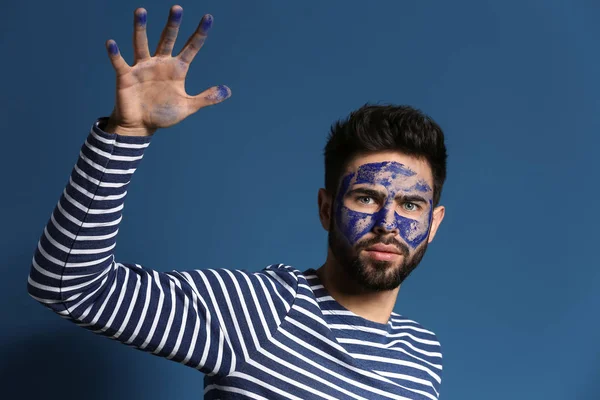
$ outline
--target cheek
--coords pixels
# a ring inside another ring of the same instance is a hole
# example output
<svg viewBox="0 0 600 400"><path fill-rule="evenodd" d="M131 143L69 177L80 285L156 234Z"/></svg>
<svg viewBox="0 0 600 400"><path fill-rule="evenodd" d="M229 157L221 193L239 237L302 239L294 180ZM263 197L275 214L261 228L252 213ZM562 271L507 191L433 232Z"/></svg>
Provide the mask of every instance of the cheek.
<svg viewBox="0 0 600 400"><path fill-rule="evenodd" d="M418 220L409 219L399 215L396 215L397 226L398 226L400 236L405 240L408 245L414 249L422 243L428 236L431 218L431 212L422 219Z"/></svg>
<svg viewBox="0 0 600 400"><path fill-rule="evenodd" d="M351 245L355 245L364 235L372 230L375 223L375 220L372 214L361 213L349 209L341 205L336 212L336 218L338 227Z"/></svg>

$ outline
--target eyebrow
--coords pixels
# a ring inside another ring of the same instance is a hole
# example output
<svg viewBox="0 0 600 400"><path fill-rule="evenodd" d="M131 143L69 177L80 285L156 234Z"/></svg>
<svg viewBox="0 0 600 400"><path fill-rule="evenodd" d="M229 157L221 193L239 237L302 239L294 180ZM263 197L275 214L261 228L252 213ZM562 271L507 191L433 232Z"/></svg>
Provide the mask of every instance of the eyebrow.
<svg viewBox="0 0 600 400"><path fill-rule="evenodd" d="M406 202L410 202L421 203L427 204L428 202L426 199L421 196L417 195L400 195L396 196L396 199L400 199Z"/></svg>
<svg viewBox="0 0 600 400"><path fill-rule="evenodd" d="M372 197L384 198L386 196L384 192L376 190L364 188L358 188L347 191L347 195L361 194ZM421 196L412 194L408 195L400 194L395 197L396 200L401 200L407 202L418 202L426 204L429 202Z"/></svg>
<svg viewBox="0 0 600 400"><path fill-rule="evenodd" d="M361 194L373 197L385 197L385 193L376 190L363 188L356 188L347 192L347 195L360 194Z"/></svg>

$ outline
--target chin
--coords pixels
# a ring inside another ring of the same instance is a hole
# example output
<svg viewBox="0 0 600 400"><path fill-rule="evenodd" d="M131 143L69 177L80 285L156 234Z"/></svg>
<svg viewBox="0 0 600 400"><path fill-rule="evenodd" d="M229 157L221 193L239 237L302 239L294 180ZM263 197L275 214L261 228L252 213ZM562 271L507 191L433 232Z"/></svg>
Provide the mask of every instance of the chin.
<svg viewBox="0 0 600 400"><path fill-rule="evenodd" d="M394 262L366 259L360 258L358 259L353 272L359 284L366 289L370 291L383 291L396 289L402 282L405 275L402 270L404 266L403 258Z"/></svg>

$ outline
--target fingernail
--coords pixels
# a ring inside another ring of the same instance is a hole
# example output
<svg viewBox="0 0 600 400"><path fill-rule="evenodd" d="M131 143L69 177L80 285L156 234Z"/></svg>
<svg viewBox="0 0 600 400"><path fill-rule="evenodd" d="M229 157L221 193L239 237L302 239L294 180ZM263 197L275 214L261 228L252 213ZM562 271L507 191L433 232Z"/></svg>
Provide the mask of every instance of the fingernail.
<svg viewBox="0 0 600 400"><path fill-rule="evenodd" d="M181 21L182 15L182 11L181 9L177 9L171 13L171 19L170 17L171 22L178 23Z"/></svg>
<svg viewBox="0 0 600 400"><path fill-rule="evenodd" d="M221 86L217 86L216 91L211 94L207 97L207 98L212 101L221 101L226 99L231 96L231 92L230 90L227 86L223 85L219 85Z"/></svg>
<svg viewBox="0 0 600 400"><path fill-rule="evenodd" d="M111 55L117 55L119 52L117 44L115 42L111 42L110 44L109 42L109 51Z"/></svg>
<svg viewBox="0 0 600 400"><path fill-rule="evenodd" d="M201 28L203 32L206 32L212 27L213 19L212 15L208 14L204 16L204 17L201 24Z"/></svg>
<svg viewBox="0 0 600 400"><path fill-rule="evenodd" d="M136 15L136 17L137 23L140 25L146 25L147 19L147 14L146 12L142 12Z"/></svg>
<svg viewBox="0 0 600 400"><path fill-rule="evenodd" d="M220 85L217 90L218 94L218 96L220 99L224 99L228 98L231 94L231 93L230 89L226 86L224 85Z"/></svg>

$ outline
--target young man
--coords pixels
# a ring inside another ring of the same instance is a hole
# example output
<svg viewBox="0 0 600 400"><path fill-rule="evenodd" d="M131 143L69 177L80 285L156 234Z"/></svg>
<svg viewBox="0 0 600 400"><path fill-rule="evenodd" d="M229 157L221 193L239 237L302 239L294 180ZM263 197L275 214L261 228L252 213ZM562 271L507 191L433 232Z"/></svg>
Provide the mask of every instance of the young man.
<svg viewBox="0 0 600 400"><path fill-rule="evenodd" d="M213 20L209 14L203 17L195 33L175 58L171 54L183 12L180 6L173 6L155 55L151 57L147 46L145 9L135 10L135 65L126 64L113 41L106 42L109 55L117 74L117 98L112 116L95 122L83 146L69 182L40 239L29 276L28 289L31 296L64 317L88 329L153 354L185 364L205 373L205 399L438 399L442 368L440 346L434 334L416 323L392 312L401 283L418 264L443 218L445 209L438 204L445 176L446 152L442 131L436 123L411 107L365 106L334 126L325 149L326 187L317 193L321 224L330 233L327 259L319 269L301 271L279 263L256 273L233 270L201 270L161 273L136 264L117 263L112 257L128 184L156 130L174 125L204 106L221 102L231 95L227 86L214 87L194 97L185 94L184 81L189 65L204 42Z"/></svg>

